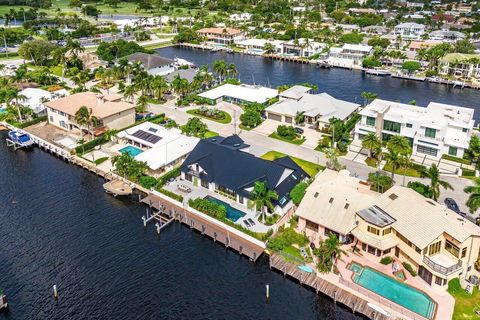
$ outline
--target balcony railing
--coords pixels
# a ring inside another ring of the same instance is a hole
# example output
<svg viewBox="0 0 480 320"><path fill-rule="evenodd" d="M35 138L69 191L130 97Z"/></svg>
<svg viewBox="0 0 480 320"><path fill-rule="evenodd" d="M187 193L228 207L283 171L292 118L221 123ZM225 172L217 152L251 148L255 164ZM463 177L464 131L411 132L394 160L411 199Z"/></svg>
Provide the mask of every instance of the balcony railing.
<svg viewBox="0 0 480 320"><path fill-rule="evenodd" d="M417 131L416 136L419 138L441 142L443 141L443 138L433 137L426 136L425 134L422 134L418 132Z"/></svg>
<svg viewBox="0 0 480 320"><path fill-rule="evenodd" d="M432 260L427 256L424 256L423 261L425 264L433 270L444 275L448 275L462 268L462 263L460 259L455 265L449 267L445 267L437 263Z"/></svg>

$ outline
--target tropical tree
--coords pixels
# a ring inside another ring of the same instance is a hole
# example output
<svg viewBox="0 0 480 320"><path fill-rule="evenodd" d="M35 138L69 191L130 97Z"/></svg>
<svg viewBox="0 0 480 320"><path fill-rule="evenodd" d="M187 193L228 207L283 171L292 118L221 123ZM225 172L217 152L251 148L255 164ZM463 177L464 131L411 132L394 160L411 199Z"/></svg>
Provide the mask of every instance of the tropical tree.
<svg viewBox="0 0 480 320"><path fill-rule="evenodd" d="M400 168L403 163L404 162L403 157L399 151L393 148L388 147L388 151L384 156L386 163L391 169L391 178L394 179L395 174L396 170Z"/></svg>
<svg viewBox="0 0 480 320"><path fill-rule="evenodd" d="M272 210L274 210L273 201L278 200L278 195L275 191L269 190L266 182L260 181L256 181L253 189L251 193L253 202L254 202L256 210L259 211L262 216L262 221L265 221L265 215L266 213L265 208Z"/></svg>
<svg viewBox="0 0 480 320"><path fill-rule="evenodd" d="M264 44L263 51L265 55L271 55L275 53L276 51L275 47L272 43L268 42Z"/></svg>
<svg viewBox="0 0 480 320"><path fill-rule="evenodd" d="M225 75L227 75L228 70L228 66L224 60L216 60L213 65L213 71L217 74L219 82L222 82Z"/></svg>
<svg viewBox="0 0 480 320"><path fill-rule="evenodd" d="M14 102L17 112L18 116L18 120L19 122L23 122L22 113L21 111L22 107L20 103L20 101L24 101L28 98L25 96L20 94L20 91L16 88L11 88L6 91L5 96L5 101L8 109L12 102Z"/></svg>
<svg viewBox="0 0 480 320"><path fill-rule="evenodd" d="M376 93L364 91L364 92L361 93L361 96L364 100L364 104L366 105L370 103L370 102L374 100L379 96Z"/></svg>
<svg viewBox="0 0 480 320"><path fill-rule="evenodd" d="M137 100L135 111L138 113L146 113L148 109L148 105L149 101L148 102L148 97L144 95L141 95Z"/></svg>
<svg viewBox="0 0 480 320"><path fill-rule="evenodd" d="M182 98L190 91L190 84L187 79L181 78L178 74L173 80L171 84L175 92L180 95L181 99Z"/></svg>
<svg viewBox="0 0 480 320"><path fill-rule="evenodd" d="M208 129L207 125L201 121L201 119L197 117L192 117L194 118L190 118L187 122L182 128L183 133L184 133L189 136L195 136L201 138L205 137L206 132L207 133Z"/></svg>
<svg viewBox="0 0 480 320"><path fill-rule="evenodd" d="M135 182L137 182L140 178L144 176L146 171L149 169L146 163L135 160L129 153L123 153L123 154L112 157L111 162L115 167L116 172L120 175L126 177Z"/></svg>
<svg viewBox="0 0 480 320"><path fill-rule="evenodd" d="M87 108L86 106L82 106L76 111L75 115L75 119L76 123L82 127L86 127L87 128L87 132L90 132L90 126L95 126L99 123L98 118L92 115L92 110ZM92 139L93 137L93 131L92 134Z"/></svg>
<svg viewBox="0 0 480 320"><path fill-rule="evenodd" d="M155 76L153 79L151 86L152 92L154 97L158 100L162 100L164 95L169 89L169 85L165 78L161 76Z"/></svg>
<svg viewBox="0 0 480 320"><path fill-rule="evenodd" d="M400 153L404 155L412 154L411 153L412 151L410 145L409 140L405 137L399 135L395 135L390 137L387 144L388 148L394 149L398 151Z"/></svg>
<svg viewBox="0 0 480 320"><path fill-rule="evenodd" d="M238 71L234 63L230 63L229 65L228 63L227 70L227 77L234 76L236 76L238 73Z"/></svg>
<svg viewBox="0 0 480 320"><path fill-rule="evenodd" d="M469 209L470 213L475 213L480 207L480 178L475 178L474 180L474 184L473 186L469 186L464 189L464 192L468 193L469 197L466 203Z"/></svg>
<svg viewBox="0 0 480 320"><path fill-rule="evenodd" d="M335 259L339 259L342 254L345 254L345 251L341 249L341 243L336 235L332 233L326 240L320 242L319 247L314 250L315 255L318 257L317 268L322 273L329 273L332 269Z"/></svg>
<svg viewBox="0 0 480 320"><path fill-rule="evenodd" d="M422 176L430 179L430 188L432 192L434 201L437 201L440 195L440 186L444 188L445 189L449 189L453 190L453 187L449 183L445 181L440 179L440 173L438 168L436 164L433 164L429 169L425 170L422 171Z"/></svg>
<svg viewBox="0 0 480 320"><path fill-rule="evenodd" d="M370 157L374 157L379 149L381 149L381 142L377 135L373 132L370 132L362 138L362 147L368 149Z"/></svg>
<svg viewBox="0 0 480 320"><path fill-rule="evenodd" d="M326 165L328 169L338 171L342 169L342 166L338 159L338 156L335 148L331 147L325 150L325 155L327 159Z"/></svg>

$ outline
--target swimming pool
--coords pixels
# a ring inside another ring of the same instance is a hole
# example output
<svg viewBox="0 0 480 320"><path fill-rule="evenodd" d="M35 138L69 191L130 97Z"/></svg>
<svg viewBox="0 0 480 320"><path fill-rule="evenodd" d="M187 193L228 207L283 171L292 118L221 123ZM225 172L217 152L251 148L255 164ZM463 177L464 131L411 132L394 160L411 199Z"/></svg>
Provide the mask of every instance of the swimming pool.
<svg viewBox="0 0 480 320"><path fill-rule="evenodd" d="M144 152L140 149L130 145L128 145L118 151L122 153L123 154L127 153L129 154L133 157L134 157Z"/></svg>
<svg viewBox="0 0 480 320"><path fill-rule="evenodd" d="M221 205L225 207L227 211L227 218L232 221L235 222L246 215L247 214L243 212L232 207L227 203L224 202L216 198L209 196L208 196L204 198L211 202Z"/></svg>
<svg viewBox="0 0 480 320"><path fill-rule="evenodd" d="M391 277L368 267L364 267L358 268L359 264L353 263L353 267L348 267L355 272L353 279L354 282L376 293L381 296L390 300L420 315L429 319L432 319L435 313L436 303L424 293L416 289L398 281Z"/></svg>

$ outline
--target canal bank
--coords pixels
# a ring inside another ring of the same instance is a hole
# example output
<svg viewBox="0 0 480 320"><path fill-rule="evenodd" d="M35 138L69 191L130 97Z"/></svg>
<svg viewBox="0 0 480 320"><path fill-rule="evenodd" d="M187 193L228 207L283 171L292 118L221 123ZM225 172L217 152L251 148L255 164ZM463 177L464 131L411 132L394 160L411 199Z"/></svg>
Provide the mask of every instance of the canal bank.
<svg viewBox="0 0 480 320"><path fill-rule="evenodd" d="M365 91L377 93L383 99L407 103L413 100L420 106L425 106L431 101L467 107L475 109L475 121L480 120L480 91L473 89L462 89L435 83L414 81L405 79L398 79L390 77L381 77L339 68L323 69L310 64L301 64L292 62L267 59L260 56L240 54L234 54L220 51L212 52L197 49L183 48L173 46L155 50L161 55L168 58L182 58L192 62L199 66L211 64L216 60L222 59L236 65L241 82L252 84L259 84L271 87L275 87L286 84L311 83L317 85L319 92L326 92L336 98L353 102L362 103L361 93Z"/></svg>

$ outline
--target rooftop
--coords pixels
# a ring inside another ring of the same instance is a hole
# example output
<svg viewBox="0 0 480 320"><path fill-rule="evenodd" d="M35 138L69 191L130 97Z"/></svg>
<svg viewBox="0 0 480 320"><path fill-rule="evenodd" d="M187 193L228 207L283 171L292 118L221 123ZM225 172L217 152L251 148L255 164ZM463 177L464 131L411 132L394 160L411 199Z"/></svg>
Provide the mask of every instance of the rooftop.
<svg viewBox="0 0 480 320"><path fill-rule="evenodd" d="M278 95L278 90L261 86L241 85L225 84L220 86L202 93L199 96L213 100L216 100L223 97L229 97L237 99L251 102L264 103Z"/></svg>
<svg viewBox="0 0 480 320"><path fill-rule="evenodd" d="M127 57L128 61L133 63L134 62L140 62L143 66L145 69L149 70L154 68L161 67L167 65L173 64L175 60L168 59L155 54L149 54L138 52Z"/></svg>
<svg viewBox="0 0 480 320"><path fill-rule="evenodd" d="M206 33L222 35L224 34L233 35L241 34L242 32L241 30L232 28L203 28L196 31L199 33Z"/></svg>
<svg viewBox="0 0 480 320"><path fill-rule="evenodd" d="M122 101L118 99L112 100L110 96L106 96L92 92L82 92L44 103L45 105L51 108L65 113L71 116L75 116L75 113L83 106L87 107L90 111L92 116L94 116L99 119L104 119L117 113L136 108L133 104Z"/></svg>

